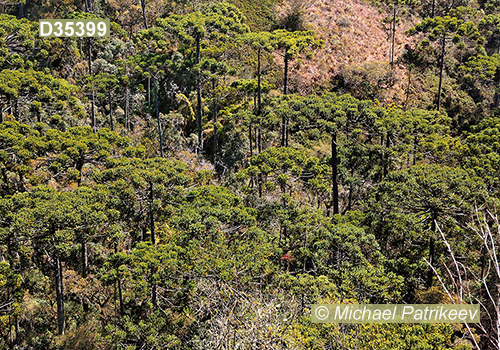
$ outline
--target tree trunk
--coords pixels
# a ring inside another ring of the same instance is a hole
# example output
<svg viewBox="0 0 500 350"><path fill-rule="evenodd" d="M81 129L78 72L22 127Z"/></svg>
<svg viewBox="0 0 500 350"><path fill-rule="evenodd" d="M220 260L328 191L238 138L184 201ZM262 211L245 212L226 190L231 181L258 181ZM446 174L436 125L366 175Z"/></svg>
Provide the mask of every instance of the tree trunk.
<svg viewBox="0 0 500 350"><path fill-rule="evenodd" d="M157 267L155 265L152 269L152 274L151 278L152 278L151 296L153 308L153 311L156 311L158 307L157 300L157 285L155 281L154 280L154 275L156 272L157 271Z"/></svg>
<svg viewBox="0 0 500 350"><path fill-rule="evenodd" d="M263 174L259 173L258 180L258 184L259 198L262 198L262 181L263 183L262 175Z"/></svg>
<svg viewBox="0 0 500 350"><path fill-rule="evenodd" d="M286 116L282 115L281 128L281 146L284 147L285 147L285 134L286 130L285 121L286 123L285 117Z"/></svg>
<svg viewBox="0 0 500 350"><path fill-rule="evenodd" d="M14 117L16 121L19 121L19 103L18 98L15 98L14 103Z"/></svg>
<svg viewBox="0 0 500 350"><path fill-rule="evenodd" d="M430 231L431 236L429 240L429 263L432 267L432 265L434 263L435 249L435 241L434 236L436 229L436 222L437 216L435 211L433 211L431 215L431 233ZM426 285L427 289L431 288L432 284L433 272L432 268L430 267L429 266Z"/></svg>
<svg viewBox="0 0 500 350"><path fill-rule="evenodd" d="M252 122L250 119L249 126L249 147L250 153L250 157L251 159L253 155L253 151L252 136Z"/></svg>
<svg viewBox="0 0 500 350"><path fill-rule="evenodd" d="M410 91L411 81L411 69L409 66L408 71L408 80L406 92L406 98L404 104L404 109L405 111L409 100Z"/></svg>
<svg viewBox="0 0 500 350"><path fill-rule="evenodd" d="M441 99L442 82L443 76L444 65L445 49L446 37L447 36L443 35L442 42L442 47L440 65L440 70L439 79L438 92L437 111L440 111Z"/></svg>
<svg viewBox="0 0 500 350"><path fill-rule="evenodd" d="M394 67L395 46L395 42L396 22L396 6L394 5L393 13L393 17L391 29L391 48L390 55L391 53L390 61L391 69L395 68Z"/></svg>
<svg viewBox="0 0 500 350"><path fill-rule="evenodd" d="M261 128L261 124L260 121L262 110L262 90L261 83L262 85L261 78L262 73L261 70L261 48L259 48L258 53L258 80L257 101L258 105L257 112L259 118L258 119L259 126L258 127L257 144L258 152L261 153L262 151Z"/></svg>
<svg viewBox="0 0 500 350"><path fill-rule="evenodd" d="M108 91L108 95L109 111L110 125L111 131L114 131L114 126L112 112L112 102L111 91Z"/></svg>
<svg viewBox="0 0 500 350"><path fill-rule="evenodd" d="M25 17L24 10L24 6L22 2L19 2L19 18L22 19Z"/></svg>
<svg viewBox="0 0 500 350"><path fill-rule="evenodd" d="M494 99L493 106L494 108L498 108L499 106L499 102L500 98L499 98L500 80L500 74L497 69L495 80L496 83L494 87ZM499 55L500 53L500 45L499 47Z"/></svg>
<svg viewBox="0 0 500 350"><path fill-rule="evenodd" d="M262 92L261 85L261 49L259 46L258 53L258 83L257 98L258 104L257 113L259 117L261 114L261 103L262 105L261 96Z"/></svg>
<svg viewBox="0 0 500 350"><path fill-rule="evenodd" d="M59 335L64 335L65 331L64 303L63 298L64 297L63 290L63 282L62 265L60 259L56 254L54 261L54 266L55 282L56 292L57 310L58 332Z"/></svg>
<svg viewBox="0 0 500 350"><path fill-rule="evenodd" d="M213 85L214 96L213 107L213 116L214 136L214 143L213 156L213 160L215 168L217 168L217 162L218 144L218 140L217 119L217 97L215 93L216 83L214 80ZM250 141L250 153L252 148L251 138Z"/></svg>
<svg viewBox="0 0 500 350"><path fill-rule="evenodd" d="M284 86L283 91L284 95L287 95L288 93L288 76L289 62L289 58L287 54L285 52L284 59Z"/></svg>
<svg viewBox="0 0 500 350"><path fill-rule="evenodd" d="M155 237L155 225L154 221L153 204L154 198L153 189L153 185L151 181L150 183L149 194L150 206L149 211L150 221L151 241L153 244L154 245L156 244Z"/></svg>
<svg viewBox="0 0 500 350"><path fill-rule="evenodd" d="M88 259L86 243L86 239L84 238L82 238L81 247L81 256L82 262L81 260L82 268L82 277L86 278L87 277L88 265Z"/></svg>
<svg viewBox="0 0 500 350"><path fill-rule="evenodd" d="M381 159L382 175L382 179L383 181L384 174L384 170L383 172L385 161L385 156L386 152L384 147L384 136L382 133L380 140L380 145L382 146L381 155Z"/></svg>
<svg viewBox="0 0 500 350"><path fill-rule="evenodd" d="M157 82L156 78L153 78L153 83L155 98L155 115L157 120L158 126L159 139L160 149L160 157L164 158L163 147L163 139L161 123L159 115L159 110L158 93L158 89Z"/></svg>
<svg viewBox="0 0 500 350"><path fill-rule="evenodd" d="M352 204L353 190L353 185L351 182L349 185L348 202L347 207L345 211L346 212L351 210L352 208ZM351 172L351 176L352 178L354 174L354 170L352 170Z"/></svg>
<svg viewBox="0 0 500 350"><path fill-rule="evenodd" d="M88 40L88 48L87 46L88 52L88 71L90 76L92 76L92 38L89 37Z"/></svg>
<svg viewBox="0 0 500 350"><path fill-rule="evenodd" d="M125 126L126 130L130 130L129 112L130 98L130 89L128 85L126 88L126 96L125 103L126 101L125 108Z"/></svg>
<svg viewBox="0 0 500 350"><path fill-rule="evenodd" d="M145 11L145 0L141 0L142 13L143 17L143 18L145 29L148 29L148 25L146 16Z"/></svg>
<svg viewBox="0 0 500 350"><path fill-rule="evenodd" d="M96 92L92 91L91 104L91 117L92 129L94 132L94 134L97 130L96 120L95 115L95 93Z"/></svg>
<svg viewBox="0 0 500 350"><path fill-rule="evenodd" d="M201 93L201 77L202 79L200 63L201 59L200 42L201 40L198 36L196 39L196 53L198 69L199 69L197 79L197 87L196 85L197 93L197 118L198 138L198 142L197 153L200 155L203 149L202 130L202 109L201 102L202 104Z"/></svg>
<svg viewBox="0 0 500 350"><path fill-rule="evenodd" d="M19 318L17 314L15 316L15 340L14 344L17 345L21 344L20 343L20 335Z"/></svg>
<svg viewBox="0 0 500 350"><path fill-rule="evenodd" d="M119 300L120 316L123 317L124 313L123 295L122 290L121 280L119 277L118 282L118 286Z"/></svg>
<svg viewBox="0 0 500 350"><path fill-rule="evenodd" d="M88 253L86 245L86 236L82 237L81 246L81 252L82 278L86 278L88 274ZM84 312L87 313L89 310L89 306L87 300L85 300L82 297L81 301Z"/></svg>
<svg viewBox="0 0 500 350"><path fill-rule="evenodd" d="M261 129L261 125L259 121L258 130L258 152L261 153L262 151L262 140L261 133L262 135Z"/></svg>
<svg viewBox="0 0 500 350"><path fill-rule="evenodd" d="M12 330L12 325L11 316L9 315L9 348L10 350L14 349L14 336Z"/></svg>
<svg viewBox="0 0 500 350"><path fill-rule="evenodd" d="M337 156L338 158L337 151L337 137L336 133L333 133L331 142L332 156L331 160L332 172L332 190L333 210L333 214L339 214L339 196L338 192L337 167Z"/></svg>
<svg viewBox="0 0 500 350"><path fill-rule="evenodd" d="M415 130L414 141L413 159L413 165L416 165L416 159L418 143L417 134L417 130Z"/></svg>
<svg viewBox="0 0 500 350"><path fill-rule="evenodd" d="M289 147L289 139L288 122L288 118L286 118L285 121L286 125L285 123L285 147Z"/></svg>
<svg viewBox="0 0 500 350"><path fill-rule="evenodd" d="M388 174L389 156L388 148L389 148L390 139L389 132L388 132L386 136L386 145L384 151L386 153L385 160L383 166L383 177L385 178Z"/></svg>
<svg viewBox="0 0 500 350"><path fill-rule="evenodd" d="M284 59L284 86L283 91L284 95L288 95L288 78L289 62L289 58L287 54L285 52ZM287 120L285 116L283 114L282 119L282 140L281 145L285 147L289 146L288 145L287 124Z"/></svg>
<svg viewBox="0 0 500 350"><path fill-rule="evenodd" d="M151 78L147 78L147 99L148 107L150 110L151 106Z"/></svg>
<svg viewBox="0 0 500 350"><path fill-rule="evenodd" d="M91 122L93 131L96 132L97 130L96 126L95 111L95 93L93 87L93 82L91 88L92 88L91 105ZM89 74L92 78L92 38L88 38L88 64Z"/></svg>

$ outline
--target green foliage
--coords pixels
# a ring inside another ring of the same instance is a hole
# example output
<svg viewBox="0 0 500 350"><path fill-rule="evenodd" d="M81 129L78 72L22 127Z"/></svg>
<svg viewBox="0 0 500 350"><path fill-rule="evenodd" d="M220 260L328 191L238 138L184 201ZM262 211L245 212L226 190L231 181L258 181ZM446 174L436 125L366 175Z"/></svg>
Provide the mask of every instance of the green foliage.
<svg viewBox="0 0 500 350"><path fill-rule="evenodd" d="M301 31L289 32L285 30L280 29L272 32L270 40L273 45L279 50L281 50L284 52L284 56L288 59L294 59L301 53L308 49L314 50L320 48L324 45L324 41L315 39L314 34L315 36L315 31Z"/></svg>
<svg viewBox="0 0 500 350"><path fill-rule="evenodd" d="M498 127L498 117L493 117L483 121L483 122L476 126L466 135L463 150L460 155L464 163L464 168L469 169L477 176L483 179L487 186L488 192L496 195L498 190L499 180L498 168L499 154L498 139L500 131Z"/></svg>
<svg viewBox="0 0 500 350"><path fill-rule="evenodd" d="M479 348L488 350L487 337L495 337L497 319L486 320L475 330L446 325L311 325L309 312L314 303L402 303L447 301L446 288L454 299L468 287L491 315L496 315L484 289L496 290L497 278L488 274L490 263L483 230L497 228L496 216L474 218L476 207L495 207L499 189L499 73L500 21L492 0L464 7L465 2L435 3L434 14L447 15L424 19L407 33L420 36L414 49L408 44L399 60L397 29L410 10L430 14L432 2L388 1L384 22L390 26L391 61L335 67L334 92L307 85L302 72L312 72L304 58L318 65L319 75L332 76L321 64L331 53L314 54L324 46L322 27L308 30L306 8L317 14L325 4L308 4L301 0L278 5L272 0L211 3L162 0L59 1L29 2L12 5L10 0L6 11L30 18L112 19L110 38L39 38L37 22L0 14L0 349L21 348L46 349L209 349L220 348L357 349L464 349L471 338L482 339ZM480 281L465 282L465 275L450 270L450 249L469 275L483 276ZM321 95L289 95L289 91L320 91ZM407 73L397 67L398 63L406 64Z"/></svg>
<svg viewBox="0 0 500 350"><path fill-rule="evenodd" d="M434 254L434 241L437 237L436 231L438 227L449 235L458 249L463 249L463 240L474 241L474 237L465 236L464 227L473 214L475 205L479 205L488 199L484 184L480 178L470 176L465 170L437 165L416 165L408 169L391 173L372 193L372 197L366 204L366 209L374 219L371 223L372 231L382 245L390 246L387 256L391 261L392 266L399 274L403 275L412 283L416 283L419 277L427 268L421 259L430 253L431 262ZM430 251L426 250L425 242L430 242Z"/></svg>
<svg viewBox="0 0 500 350"><path fill-rule="evenodd" d="M35 123L35 121L40 122L47 119L53 114L63 114L66 118L68 124L72 125L76 121L67 117L70 115L78 120L85 117L85 112L82 107L80 101L74 96L79 90L77 86L70 84L64 79L54 79L52 75L44 72L31 70L26 71L20 70L11 70L5 69L0 72L0 100L2 99L11 105L10 112L18 121ZM13 104L17 105L12 108Z"/></svg>
<svg viewBox="0 0 500 350"><path fill-rule="evenodd" d="M49 66L50 62L60 58L65 61L70 57L62 57L68 55L79 56L79 53L71 40L66 44L61 38L51 38L43 39L38 36L39 24L36 22L31 22L25 19L20 20L13 16L2 14L0 16L0 69L16 69L45 68Z"/></svg>
<svg viewBox="0 0 500 350"><path fill-rule="evenodd" d="M324 189L324 183L328 174L328 167L326 167L315 157L308 157L304 151L296 150L292 148L270 148L251 159L251 166L240 173L239 177L249 178L250 177L254 178L262 176L267 188L280 188L282 193L286 193L292 190L297 191L302 191L310 189L314 192ZM267 185L271 183L275 186Z"/></svg>

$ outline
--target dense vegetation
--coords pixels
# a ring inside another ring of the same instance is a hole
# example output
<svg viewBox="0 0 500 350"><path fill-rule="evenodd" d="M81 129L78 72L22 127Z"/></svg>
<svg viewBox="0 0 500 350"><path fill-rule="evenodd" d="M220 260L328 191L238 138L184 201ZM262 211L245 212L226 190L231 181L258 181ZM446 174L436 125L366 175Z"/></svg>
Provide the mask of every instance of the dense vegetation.
<svg viewBox="0 0 500 350"><path fill-rule="evenodd" d="M308 87L316 94L299 94L298 66L311 64L325 43L307 23L306 1L234 1L230 3L145 0L135 3L124 0L97 1L52 0L41 2L2 2L0 18L0 349L500 349L500 285L498 199L500 188L500 5L497 0L445 2L392 0L372 5L387 13L389 68L377 77L365 67L343 69L333 80ZM481 303L481 323L468 325L433 324L319 325L310 323L310 306L317 303ZM39 38L38 18L110 18L113 22L110 38ZM401 22L418 17L403 55L396 55L394 35ZM403 86L402 101L385 101L384 92Z"/></svg>

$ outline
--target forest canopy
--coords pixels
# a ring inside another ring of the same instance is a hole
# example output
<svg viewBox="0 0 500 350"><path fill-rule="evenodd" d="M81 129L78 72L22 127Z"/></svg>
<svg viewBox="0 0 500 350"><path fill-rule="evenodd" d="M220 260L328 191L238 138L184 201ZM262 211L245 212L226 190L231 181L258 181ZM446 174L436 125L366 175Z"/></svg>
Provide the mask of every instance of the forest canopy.
<svg viewBox="0 0 500 350"><path fill-rule="evenodd" d="M323 2L260 0L209 1L129 0L51 0L40 2L0 2L0 349L441 349L500 349L500 283L498 202L500 191L500 4L496 1L351 1L362 23L385 36L384 60L356 61L349 52L348 36L358 29L346 15L321 17L339 31L330 36L312 18ZM318 304L481 304L481 324L312 324L310 319L311 305ZM76 19L111 19L109 38L40 38L39 19ZM346 64L334 66L333 54L346 49ZM381 20L371 23L363 11L378 12Z"/></svg>

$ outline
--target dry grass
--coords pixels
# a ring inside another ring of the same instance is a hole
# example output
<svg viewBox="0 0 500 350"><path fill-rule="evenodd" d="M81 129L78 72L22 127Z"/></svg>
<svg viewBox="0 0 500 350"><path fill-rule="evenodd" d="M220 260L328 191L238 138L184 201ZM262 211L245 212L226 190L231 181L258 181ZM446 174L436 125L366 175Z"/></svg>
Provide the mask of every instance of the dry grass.
<svg viewBox="0 0 500 350"><path fill-rule="evenodd" d="M299 93L310 93L301 87L317 84L321 86L327 86L329 81L339 72L341 68L350 65L361 65L371 62L389 62L389 56L390 44L388 38L389 34L382 24L382 20L388 14L362 0L312 0L304 8L304 17L308 27L315 30L319 38L325 41L325 47L318 52L313 60L309 61L304 60L301 65L294 64L294 74L299 74L290 82L296 86ZM397 26L395 58L403 54L405 43L414 46L414 39L406 37L404 32L415 25L415 20L402 19L402 23ZM397 69L397 79L400 83L393 87L394 92L388 94L386 102L400 102L403 96L405 76L404 69ZM278 9L278 13L285 11L287 7L286 3Z"/></svg>

